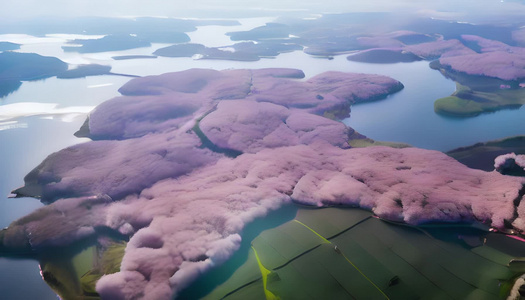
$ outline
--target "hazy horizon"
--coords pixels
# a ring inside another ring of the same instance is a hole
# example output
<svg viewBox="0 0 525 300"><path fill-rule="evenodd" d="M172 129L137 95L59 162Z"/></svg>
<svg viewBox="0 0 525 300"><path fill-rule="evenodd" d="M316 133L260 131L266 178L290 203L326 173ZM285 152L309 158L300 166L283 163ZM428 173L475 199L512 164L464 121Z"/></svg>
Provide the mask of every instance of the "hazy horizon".
<svg viewBox="0 0 525 300"><path fill-rule="evenodd" d="M71 1L65 0L50 0L46 1L32 0L8 1L3 5L0 17L9 20L25 19L46 16L52 17L63 16L73 17L88 16L120 17L127 16L191 17L243 17L264 16L289 13L302 14L326 13L369 12L395 12L414 13L425 16L447 19L461 19L468 20L489 16L503 20L525 15L525 1L519 0L480 0L456 1L452 0L436 1L418 0L414 1L406 0L393 2L388 0L356 1L325 0L325 1L270 0L263 3L253 0L227 0L219 2L212 0L176 1L168 3L162 0L152 0L147 2L135 0L114 0L108 1L94 0L90 1L84 0Z"/></svg>

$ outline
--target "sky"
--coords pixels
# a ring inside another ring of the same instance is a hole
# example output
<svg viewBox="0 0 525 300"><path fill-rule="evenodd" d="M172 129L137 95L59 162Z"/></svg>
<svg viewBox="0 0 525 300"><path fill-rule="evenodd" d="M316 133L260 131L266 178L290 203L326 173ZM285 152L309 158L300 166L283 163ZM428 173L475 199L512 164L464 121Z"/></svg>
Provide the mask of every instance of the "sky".
<svg viewBox="0 0 525 300"><path fill-rule="evenodd" d="M423 0L369 0L365 1L359 0L244 0L171 0L74 0L3 0L0 14L1 18L17 19L41 16L145 16L189 17L196 14L196 10L213 12L217 18L223 15L228 16L241 10L259 14L275 13L275 11L302 12L315 12L319 13L328 12L390 11L413 12L424 14L448 15L452 12L462 14L468 12L480 15L489 13L493 15L525 15L525 0L519 0Z"/></svg>

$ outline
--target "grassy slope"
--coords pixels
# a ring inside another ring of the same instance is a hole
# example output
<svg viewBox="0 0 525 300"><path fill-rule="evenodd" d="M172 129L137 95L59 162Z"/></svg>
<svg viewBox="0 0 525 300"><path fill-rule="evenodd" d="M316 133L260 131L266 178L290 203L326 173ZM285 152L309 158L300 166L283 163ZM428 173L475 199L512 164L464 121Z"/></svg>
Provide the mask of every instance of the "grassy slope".
<svg viewBox="0 0 525 300"><path fill-rule="evenodd" d="M525 154L525 136L516 136L499 140L476 144L471 146L455 149L447 152L448 155L471 168L482 169L480 170L490 171L494 170L494 160L497 156L513 152L517 154Z"/></svg>
<svg viewBox="0 0 525 300"><path fill-rule="evenodd" d="M111 274L119 271L127 242L112 241L105 247L91 246L75 254L66 253L62 255L54 255L40 260L44 278L46 282L58 295L64 299L80 299L91 300L100 299L95 289L96 282L105 274Z"/></svg>
<svg viewBox="0 0 525 300"><path fill-rule="evenodd" d="M515 108L525 104L525 88L511 89L494 89L490 91L479 91L475 90L456 82L456 91L450 96L438 99L434 102L434 109L436 113L462 117L476 116L482 113L495 111L504 108Z"/></svg>
<svg viewBox="0 0 525 300"><path fill-rule="evenodd" d="M362 148L374 146L386 146L394 148L403 148L412 147L411 145L403 143L398 142L380 141L376 141L358 133L358 132L355 131L350 135L348 144L353 148Z"/></svg>
<svg viewBox="0 0 525 300"><path fill-rule="evenodd" d="M404 148L411 147L410 145L402 143L393 142L381 141L377 141L367 138L363 139L357 139L351 140L349 141L349 145L353 148L361 148L373 146L386 146L394 148Z"/></svg>

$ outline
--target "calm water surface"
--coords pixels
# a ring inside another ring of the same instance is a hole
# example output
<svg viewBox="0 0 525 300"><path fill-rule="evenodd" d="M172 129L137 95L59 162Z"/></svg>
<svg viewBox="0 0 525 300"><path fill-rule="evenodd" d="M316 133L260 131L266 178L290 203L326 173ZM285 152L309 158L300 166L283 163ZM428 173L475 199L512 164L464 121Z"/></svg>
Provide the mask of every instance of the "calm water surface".
<svg viewBox="0 0 525 300"><path fill-rule="evenodd" d="M0 98L0 105L27 102L58 103L61 107L74 106L95 106L104 101L112 97L120 95L117 90L125 83L131 79L129 77L104 75L105 76L96 76L84 78L72 79L58 79L55 77L36 81L24 82L20 88L5 98Z"/></svg>
<svg viewBox="0 0 525 300"><path fill-rule="evenodd" d="M0 165L2 169L0 173L0 228L6 227L13 221L30 213L43 205L36 199L29 198L7 199L10 191L24 184L23 177L50 154L71 145L89 140L77 138L73 135L83 123L85 119L85 114L69 116L65 118L49 114L49 115L18 118L14 120L0 122ZM45 80L32 82L24 82L19 90L4 98L0 99L0 105L28 102L57 103L60 107L75 106L95 106L107 99L120 94L116 90L130 78L111 76L100 76L80 79L62 79L50 78ZM0 299L15 300L38 299L46 300L59 298L41 278L37 261L25 259L11 259L0 257Z"/></svg>
<svg viewBox="0 0 525 300"><path fill-rule="evenodd" d="M525 107L512 110L507 109L470 118L457 118L444 116L434 113L433 104L436 99L447 96L455 91L455 83L445 78L438 72L429 68L427 62L415 62L403 64L379 65L352 63L352 68L365 68L369 72L387 75L400 81L405 85L405 89L384 100L352 106L351 118L344 120L345 123L359 132L377 140L404 142L417 147L445 151L483 141L498 139L510 136L525 134Z"/></svg>
<svg viewBox="0 0 525 300"><path fill-rule="evenodd" d="M23 177L49 154L81 141L72 135L83 122L83 118L78 118L69 124L58 120L41 119L36 116L22 120L28 127L0 131L0 164L2 168L0 175L0 228L6 227L13 221L30 213L43 205L36 199L28 198L6 199L12 189L23 185ZM38 262L34 260L27 260L11 259L0 257L0 299L12 300L39 299L57 299L57 297L42 279L39 272Z"/></svg>

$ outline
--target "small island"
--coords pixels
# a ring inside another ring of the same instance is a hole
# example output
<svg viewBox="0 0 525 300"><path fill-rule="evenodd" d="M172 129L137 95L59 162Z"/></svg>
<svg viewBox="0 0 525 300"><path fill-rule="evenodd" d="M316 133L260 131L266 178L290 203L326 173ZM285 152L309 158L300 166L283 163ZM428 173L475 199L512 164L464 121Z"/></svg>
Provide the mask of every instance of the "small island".
<svg viewBox="0 0 525 300"><path fill-rule="evenodd" d="M263 42L243 42L234 44L229 46L219 47L205 47L204 45L191 43L183 44L177 44L156 50L153 54L155 55L167 57L191 57L195 59L209 59L222 60L245 61L257 61L264 57L274 57L282 53L284 53L298 50L302 50L302 46L295 44L285 44L278 42L267 41Z"/></svg>
<svg viewBox="0 0 525 300"><path fill-rule="evenodd" d="M422 59L422 58L412 53L404 51L401 49L372 49L368 50L362 51L356 54L348 56L347 59L351 61L383 64L387 63L410 62L418 61Z"/></svg>
<svg viewBox="0 0 525 300"><path fill-rule="evenodd" d="M136 77L131 75L123 74L116 74L111 72L111 66L102 65L96 64L80 65L70 69L68 64L54 57L47 57L32 53L4 52L0 52L0 98L4 97L17 90L22 85L22 81L30 81L43 79L51 77L56 77L62 79L68 79L81 78L89 76L110 75L114 75Z"/></svg>
<svg viewBox="0 0 525 300"><path fill-rule="evenodd" d="M132 35L108 35L104 37L99 39L77 39L70 42L71 46L63 46L62 49L67 52L93 53L98 52L115 51L124 50L142 47L147 47L152 46L150 42L139 37Z"/></svg>
<svg viewBox="0 0 525 300"><path fill-rule="evenodd" d="M46 57L31 53L8 52L0 52L0 98L5 96L17 90L21 86L22 81L37 80L55 76L64 72L68 69L68 65L64 62L54 57Z"/></svg>

